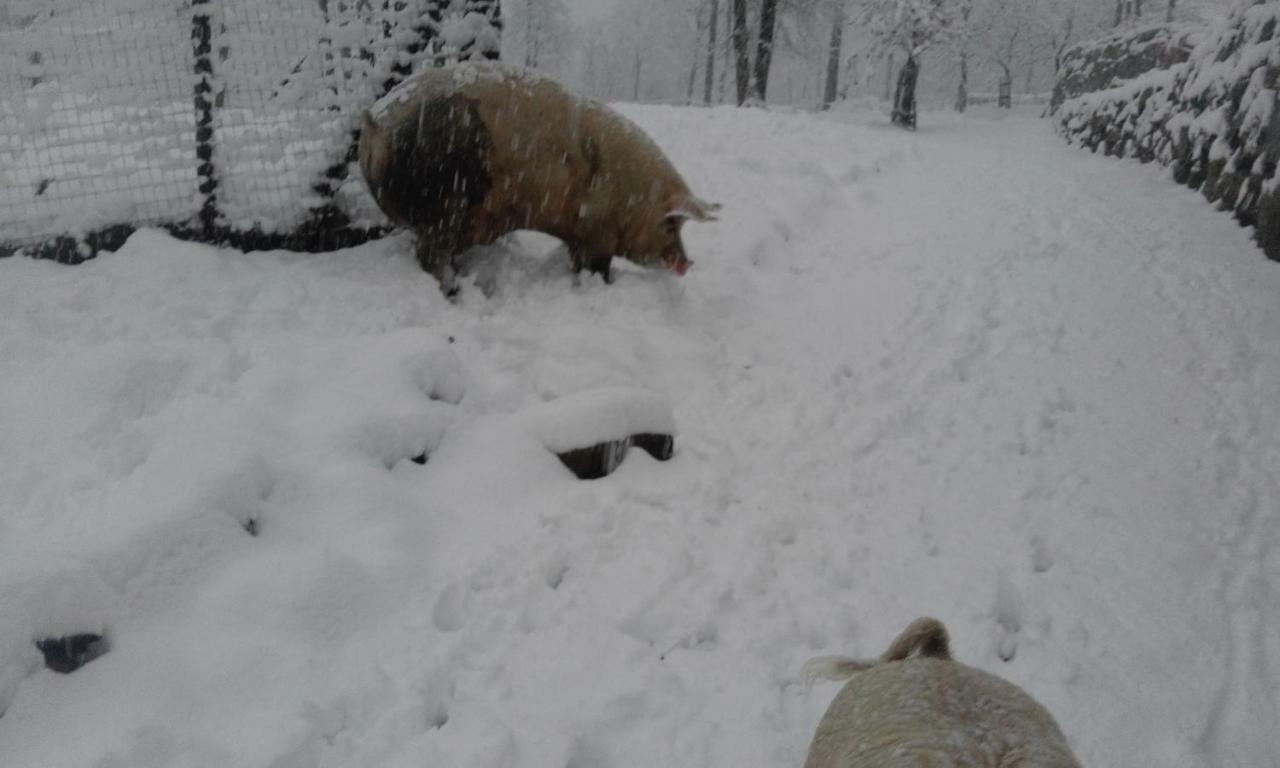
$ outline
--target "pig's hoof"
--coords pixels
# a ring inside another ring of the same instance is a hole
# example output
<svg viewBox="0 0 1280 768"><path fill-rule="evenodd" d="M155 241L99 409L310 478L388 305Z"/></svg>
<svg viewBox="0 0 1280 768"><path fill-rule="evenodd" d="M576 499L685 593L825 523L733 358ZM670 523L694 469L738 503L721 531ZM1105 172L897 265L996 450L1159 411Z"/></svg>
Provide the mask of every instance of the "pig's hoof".
<svg viewBox="0 0 1280 768"><path fill-rule="evenodd" d="M46 667L52 671L68 674L105 654L109 649L106 639L102 635L91 633L83 633L56 638L49 638L35 641L36 646L44 656Z"/></svg>

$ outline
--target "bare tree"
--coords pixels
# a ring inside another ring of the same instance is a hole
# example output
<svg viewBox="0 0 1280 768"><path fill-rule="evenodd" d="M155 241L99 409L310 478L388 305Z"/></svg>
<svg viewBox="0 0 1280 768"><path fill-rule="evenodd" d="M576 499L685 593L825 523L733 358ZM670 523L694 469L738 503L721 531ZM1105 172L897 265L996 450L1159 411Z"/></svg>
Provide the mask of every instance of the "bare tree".
<svg viewBox="0 0 1280 768"><path fill-rule="evenodd" d="M733 28L732 37L736 68L737 96L737 105L742 106L746 102L750 87L750 67L748 45L748 33L746 13L746 0L733 0Z"/></svg>
<svg viewBox="0 0 1280 768"><path fill-rule="evenodd" d="M898 78L898 84L894 92L893 123L914 130L916 122L916 86L919 74L921 54L933 45L949 37L957 27L956 16L958 5L954 0L863 0L861 21L879 47L890 50L900 50L906 54L906 60Z"/></svg>
<svg viewBox="0 0 1280 768"><path fill-rule="evenodd" d="M755 81L755 96L761 104L766 103L769 75L772 62L778 0L761 0L761 6L754 75Z"/></svg>
<svg viewBox="0 0 1280 768"><path fill-rule="evenodd" d="M823 109L829 109L836 99L839 89L839 79L841 67L843 31L845 25L846 13L843 0L837 0L834 5L831 37L829 42L825 84L823 99Z"/></svg>
<svg viewBox="0 0 1280 768"><path fill-rule="evenodd" d="M960 68L960 75L955 103L955 110L962 113L966 111L968 104L968 89L970 46L972 38L972 28L970 24L973 8L973 0L961 0L959 11L960 24L955 36Z"/></svg>
<svg viewBox="0 0 1280 768"><path fill-rule="evenodd" d="M704 90L704 103L709 105L712 101L715 72L715 64L717 45L717 39L719 19L719 0L710 0L709 36L707 45Z"/></svg>

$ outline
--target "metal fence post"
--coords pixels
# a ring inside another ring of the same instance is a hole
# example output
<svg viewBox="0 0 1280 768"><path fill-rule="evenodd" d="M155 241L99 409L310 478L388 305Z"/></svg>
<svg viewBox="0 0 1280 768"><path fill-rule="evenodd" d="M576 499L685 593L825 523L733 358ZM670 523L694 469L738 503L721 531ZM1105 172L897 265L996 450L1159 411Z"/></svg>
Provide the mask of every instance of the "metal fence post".
<svg viewBox="0 0 1280 768"><path fill-rule="evenodd" d="M211 0L192 0L193 11L192 32L195 82L193 95L196 121L195 133L196 143L198 190L203 199L197 215L199 226L205 236L212 239L218 218L217 195L218 179L214 162L214 128L213 124L214 94L212 51L212 30L208 8Z"/></svg>

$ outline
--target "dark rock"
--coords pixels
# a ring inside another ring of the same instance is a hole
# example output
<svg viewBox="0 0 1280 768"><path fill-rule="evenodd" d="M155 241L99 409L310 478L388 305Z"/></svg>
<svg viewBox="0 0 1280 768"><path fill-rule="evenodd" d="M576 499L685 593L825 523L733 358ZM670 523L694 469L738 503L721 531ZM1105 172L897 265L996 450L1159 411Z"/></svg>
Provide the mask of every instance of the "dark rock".
<svg viewBox="0 0 1280 768"><path fill-rule="evenodd" d="M102 635L91 633L83 633L57 638L49 638L35 641L36 646L44 656L46 668L59 673L68 674L107 653L109 649L108 643Z"/></svg>

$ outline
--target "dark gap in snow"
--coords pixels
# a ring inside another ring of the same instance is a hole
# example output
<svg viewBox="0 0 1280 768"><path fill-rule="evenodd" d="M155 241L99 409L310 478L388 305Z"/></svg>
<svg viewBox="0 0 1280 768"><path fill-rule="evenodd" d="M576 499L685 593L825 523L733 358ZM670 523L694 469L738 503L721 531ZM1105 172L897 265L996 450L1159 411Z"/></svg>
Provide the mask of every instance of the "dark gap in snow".
<svg viewBox="0 0 1280 768"><path fill-rule="evenodd" d="M600 479L609 475L620 465L626 453L629 443L629 438L598 444L590 447L557 454L562 463L579 479L584 480Z"/></svg>
<svg viewBox="0 0 1280 768"><path fill-rule="evenodd" d="M657 434L636 434L631 439L631 444L635 447L642 449L656 460L661 461L668 461L674 454L674 439L671 435Z"/></svg>
<svg viewBox="0 0 1280 768"><path fill-rule="evenodd" d="M442 729L449 722L449 715L445 707L442 704L433 715L429 722L429 727L438 730Z"/></svg>
<svg viewBox="0 0 1280 768"><path fill-rule="evenodd" d="M562 463L581 480L599 479L608 476L621 464L629 448L633 446L640 448L659 461L670 460L674 451L674 437L670 435L647 433L643 433L619 440L600 443L587 448L573 450L556 454Z"/></svg>
<svg viewBox="0 0 1280 768"><path fill-rule="evenodd" d="M428 453L424 452L419 455L412 458L411 461L419 465L423 465L427 464L428 460Z"/></svg>
<svg viewBox="0 0 1280 768"><path fill-rule="evenodd" d="M109 652L109 645L102 635L91 633L81 633L58 638L49 638L35 641L36 646L44 656L46 668L59 673L68 674Z"/></svg>
<svg viewBox="0 0 1280 768"><path fill-rule="evenodd" d="M252 537L257 537L259 533L259 524L257 518L250 517L242 523L241 527Z"/></svg>

